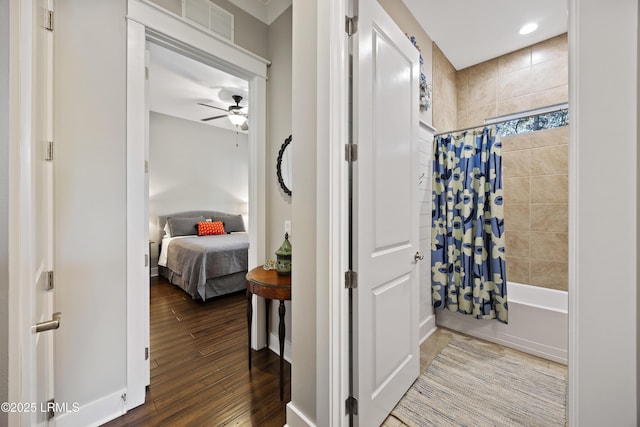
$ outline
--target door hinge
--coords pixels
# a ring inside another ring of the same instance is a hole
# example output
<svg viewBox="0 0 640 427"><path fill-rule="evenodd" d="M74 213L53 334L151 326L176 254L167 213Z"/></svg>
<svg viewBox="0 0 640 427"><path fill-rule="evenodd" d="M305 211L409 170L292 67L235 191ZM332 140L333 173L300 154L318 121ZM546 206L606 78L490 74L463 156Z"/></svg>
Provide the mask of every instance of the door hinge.
<svg viewBox="0 0 640 427"><path fill-rule="evenodd" d="M44 20L44 28L49 31L53 31L53 26L54 12L51 10L44 10L44 15L45 13Z"/></svg>
<svg viewBox="0 0 640 427"><path fill-rule="evenodd" d="M149 358L149 347L145 347L145 359L143 360L148 360Z"/></svg>
<svg viewBox="0 0 640 427"><path fill-rule="evenodd" d="M145 80L149 80L149 67L145 66Z"/></svg>
<svg viewBox="0 0 640 427"><path fill-rule="evenodd" d="M349 396L346 400L345 405L345 409L346 415L357 415L358 413L358 403L357 399L352 396Z"/></svg>
<svg viewBox="0 0 640 427"><path fill-rule="evenodd" d="M148 267L149 265L149 255L147 254L145 254L145 267Z"/></svg>
<svg viewBox="0 0 640 427"><path fill-rule="evenodd" d="M357 161L358 154L357 145L355 144L345 144L345 160L348 162L353 162Z"/></svg>
<svg viewBox="0 0 640 427"><path fill-rule="evenodd" d="M149 172L149 162L146 160L145 159L144 166L144 172L147 173Z"/></svg>
<svg viewBox="0 0 640 427"><path fill-rule="evenodd" d="M356 16L352 17L348 16L345 16L345 30L348 36L353 36L357 31L358 17Z"/></svg>
<svg viewBox="0 0 640 427"><path fill-rule="evenodd" d="M46 415L48 420L51 420L55 415L55 409L54 411L55 405L55 400L56 399L52 398L46 402Z"/></svg>
<svg viewBox="0 0 640 427"><path fill-rule="evenodd" d="M48 141L46 144L45 151L44 160L47 161L53 161L54 144L53 141Z"/></svg>
<svg viewBox="0 0 640 427"><path fill-rule="evenodd" d="M345 272L345 288L350 289L356 289L358 280L357 277L357 272L350 270Z"/></svg>
<svg viewBox="0 0 640 427"><path fill-rule="evenodd" d="M54 288L54 272L52 271L47 271L46 273L46 277L45 290L53 290Z"/></svg>

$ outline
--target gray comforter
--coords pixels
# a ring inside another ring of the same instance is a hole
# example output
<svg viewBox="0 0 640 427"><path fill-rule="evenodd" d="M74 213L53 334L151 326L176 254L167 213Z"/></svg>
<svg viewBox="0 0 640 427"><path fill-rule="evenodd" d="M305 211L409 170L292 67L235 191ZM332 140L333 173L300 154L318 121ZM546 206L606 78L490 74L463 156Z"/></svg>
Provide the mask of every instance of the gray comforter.
<svg viewBox="0 0 640 427"><path fill-rule="evenodd" d="M244 233L219 235L184 237L172 239L167 248L167 268L178 274L184 283L186 291L193 297L200 294L205 300L205 285L208 279L212 279L248 270L248 234Z"/></svg>

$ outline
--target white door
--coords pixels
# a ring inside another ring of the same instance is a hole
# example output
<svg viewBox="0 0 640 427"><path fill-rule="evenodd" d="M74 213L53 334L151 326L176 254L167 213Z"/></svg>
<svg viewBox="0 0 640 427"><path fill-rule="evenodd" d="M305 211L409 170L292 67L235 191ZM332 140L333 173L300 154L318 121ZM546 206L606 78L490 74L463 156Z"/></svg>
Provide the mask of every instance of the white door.
<svg viewBox="0 0 640 427"><path fill-rule="evenodd" d="M356 348L358 416L358 426L379 426L419 375L418 309L419 293L419 272L415 256L419 247L418 202L418 129L419 53L376 1L360 1L359 7L354 79L356 97L358 158L355 164L355 191L357 251L357 344Z"/></svg>
<svg viewBox="0 0 640 427"><path fill-rule="evenodd" d="M33 0L33 67L34 71L32 145L31 149L33 221L33 258L32 323L32 355L35 375L32 393L35 398L29 402L33 407L31 425L48 425L48 414L47 401L53 398L53 339L59 321L53 319L53 282L49 272L53 272L53 204L52 199L53 181L52 177L53 167L49 143L52 139L52 83L53 33L46 27L50 27L48 10L52 9L52 0Z"/></svg>

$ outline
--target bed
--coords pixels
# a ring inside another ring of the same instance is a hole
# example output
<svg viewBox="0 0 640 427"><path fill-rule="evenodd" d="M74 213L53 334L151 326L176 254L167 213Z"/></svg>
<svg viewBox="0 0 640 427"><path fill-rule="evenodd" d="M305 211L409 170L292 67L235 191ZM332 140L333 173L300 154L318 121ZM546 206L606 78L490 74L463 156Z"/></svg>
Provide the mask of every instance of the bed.
<svg viewBox="0 0 640 427"><path fill-rule="evenodd" d="M210 298L246 289L245 277L248 270L248 237L242 216L216 211L187 211L159 217L160 229L164 231L160 247L160 256L158 262L159 274L181 288L194 299L206 300ZM205 232L212 229L218 230L214 235ZM222 222L224 233L217 229ZM198 235L199 227L201 234L207 235Z"/></svg>

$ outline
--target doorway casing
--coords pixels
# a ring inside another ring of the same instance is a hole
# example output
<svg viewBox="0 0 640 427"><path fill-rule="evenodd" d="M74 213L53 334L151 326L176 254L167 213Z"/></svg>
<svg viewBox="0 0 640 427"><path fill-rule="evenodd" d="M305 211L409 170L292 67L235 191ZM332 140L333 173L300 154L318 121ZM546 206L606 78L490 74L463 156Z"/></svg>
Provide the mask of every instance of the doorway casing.
<svg viewBox="0 0 640 427"><path fill-rule="evenodd" d="M127 14L127 262L127 410L143 404L145 399L145 388L148 383L149 361L143 357L149 338L149 306L148 287L135 285L148 282L148 274L143 255L148 253L148 228L146 188L146 174L144 165L148 158L145 140L148 135L147 110L145 104L145 47L148 40L248 81L252 112L248 119L249 131L249 266L256 266L265 258L266 212L266 73L268 61L225 40L208 33L157 6L142 0L129 0ZM264 328L260 323L264 321L263 304L254 304L252 348L263 348L266 341Z"/></svg>

